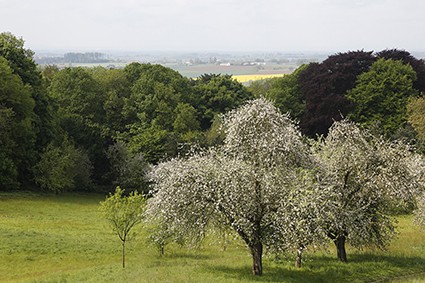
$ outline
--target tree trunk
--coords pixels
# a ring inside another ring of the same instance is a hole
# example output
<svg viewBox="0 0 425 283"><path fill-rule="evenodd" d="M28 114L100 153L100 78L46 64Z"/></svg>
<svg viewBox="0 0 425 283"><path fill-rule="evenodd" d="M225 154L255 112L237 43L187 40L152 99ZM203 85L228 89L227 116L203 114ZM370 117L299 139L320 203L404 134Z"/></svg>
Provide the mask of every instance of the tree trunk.
<svg viewBox="0 0 425 283"><path fill-rule="evenodd" d="M122 265L124 269L125 267L125 241L122 241Z"/></svg>
<svg viewBox="0 0 425 283"><path fill-rule="evenodd" d="M347 259L345 245L346 237L344 236L338 236L334 241L337 251L337 256L339 260L343 262L347 262Z"/></svg>
<svg viewBox="0 0 425 283"><path fill-rule="evenodd" d="M296 262L295 264L296 268L301 268L302 266L302 255L304 247L301 245L300 245L297 251Z"/></svg>
<svg viewBox="0 0 425 283"><path fill-rule="evenodd" d="M163 256L164 254L164 248L165 244L163 241L160 245L160 255Z"/></svg>
<svg viewBox="0 0 425 283"><path fill-rule="evenodd" d="M251 246L251 252L253 259L253 275L260 276L262 275L262 257L263 247L261 242L259 241L258 241Z"/></svg>

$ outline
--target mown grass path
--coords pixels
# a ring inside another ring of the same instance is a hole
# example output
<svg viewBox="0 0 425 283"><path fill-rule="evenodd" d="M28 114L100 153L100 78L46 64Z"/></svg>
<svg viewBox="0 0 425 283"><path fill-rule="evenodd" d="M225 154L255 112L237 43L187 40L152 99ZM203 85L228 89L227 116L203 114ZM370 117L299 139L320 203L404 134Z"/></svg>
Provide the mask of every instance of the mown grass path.
<svg viewBox="0 0 425 283"><path fill-rule="evenodd" d="M338 263L333 253L321 252L307 255L303 269L295 269L291 258L279 261L272 257L266 257L264 261L264 276L255 278L251 274L251 259L248 252L240 241L236 240L231 242L224 252L221 246L213 245L210 239L198 250L191 250L172 245L166 247L166 255L161 258L155 248L147 244L146 233L142 230L136 238L128 243L127 258L127 268L121 269L121 247L118 238L113 234L99 214L97 205L105 196L93 194L69 194L59 195L24 193L0 193L0 282L392 282L425 282L425 231L413 225L411 216L398 217L400 234L387 251L363 250L365 251L348 250L349 264Z"/></svg>

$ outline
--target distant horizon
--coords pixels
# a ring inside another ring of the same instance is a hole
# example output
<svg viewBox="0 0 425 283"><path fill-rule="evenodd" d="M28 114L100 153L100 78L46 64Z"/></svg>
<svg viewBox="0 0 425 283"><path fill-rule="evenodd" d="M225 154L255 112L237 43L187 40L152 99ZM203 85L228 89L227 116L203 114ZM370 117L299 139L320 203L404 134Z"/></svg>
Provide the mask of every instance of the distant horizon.
<svg viewBox="0 0 425 283"><path fill-rule="evenodd" d="M338 53L342 53L359 50L318 51L244 51L194 51L150 50L121 50L99 49L32 49L27 46L26 47L34 52L36 56L62 56L68 53L87 53L96 52L111 56L121 57L126 56L174 56L178 57L185 56L203 56L208 55L215 56L213 55L228 56L247 56L251 55L254 56L269 55L284 56L284 57L292 55L297 56L317 56L321 57L325 56L327 57ZM395 49L404 50L408 52L419 59L425 59L425 50L410 50L399 48L386 48L389 49ZM364 50L363 51L376 53L386 49L376 50Z"/></svg>

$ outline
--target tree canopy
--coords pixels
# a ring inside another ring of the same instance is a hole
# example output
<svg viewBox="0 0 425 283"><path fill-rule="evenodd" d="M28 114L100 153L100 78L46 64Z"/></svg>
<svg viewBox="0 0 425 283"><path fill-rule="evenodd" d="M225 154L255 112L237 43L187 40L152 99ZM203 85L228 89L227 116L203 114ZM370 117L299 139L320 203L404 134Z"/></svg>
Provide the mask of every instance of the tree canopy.
<svg viewBox="0 0 425 283"><path fill-rule="evenodd" d="M205 152L192 154L188 157L158 164L152 172L152 180L155 184L154 196L148 205L148 213L162 221L166 221L170 229L181 238L193 241L201 239L209 227L228 227L235 231L242 239L250 250L253 258L253 274L262 275L262 262L263 246L273 249L280 250L287 239L281 235L295 236L288 231L292 208L305 198L288 199L293 184L291 180L298 175L294 173L296 168L309 168L310 162L308 151L301 139L301 134L288 117L282 114L269 102L263 99L257 99L225 115L223 126L226 135L223 145ZM304 224L306 228L316 218L306 218Z"/></svg>
<svg viewBox="0 0 425 283"><path fill-rule="evenodd" d="M343 121L334 123L330 130L328 136L320 142L315 156L329 179L324 178L330 189L330 198L334 206L326 217L327 234L335 243L340 261L347 261L345 246L346 239L353 247L374 246L381 248L385 248L394 235L394 222L391 217L390 204L400 206L413 201L416 194L421 190L423 185L416 171L423 172L423 167L415 168L420 164L415 164L418 156L411 152L409 147L401 143L390 142L375 136L351 122Z"/></svg>
<svg viewBox="0 0 425 283"><path fill-rule="evenodd" d="M349 117L353 120L366 126L372 126L375 122L382 126L382 132L388 136L392 135L402 126L407 122L407 117L406 108L409 98L418 95L417 91L413 87L413 83L416 79L416 74L410 65L406 65L401 61L379 59L372 65L370 70L359 75L357 80L356 87L348 92L347 97L354 105Z"/></svg>
<svg viewBox="0 0 425 283"><path fill-rule="evenodd" d="M333 122L343 119L352 109L350 104L346 97L347 91L353 88L356 84L357 76L368 70L376 59L371 52L359 51L351 51L344 53L340 53L330 56L321 63L312 63L303 71L299 74L299 81L301 94L306 104L306 110L300 121L300 126L304 134L313 137L318 134L327 134L329 128Z"/></svg>

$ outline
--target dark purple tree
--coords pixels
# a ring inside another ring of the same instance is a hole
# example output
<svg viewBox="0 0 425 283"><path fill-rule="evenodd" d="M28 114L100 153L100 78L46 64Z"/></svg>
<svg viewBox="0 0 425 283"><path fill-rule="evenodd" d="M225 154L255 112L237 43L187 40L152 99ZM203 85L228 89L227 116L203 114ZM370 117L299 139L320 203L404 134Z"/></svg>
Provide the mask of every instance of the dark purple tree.
<svg viewBox="0 0 425 283"><path fill-rule="evenodd" d="M355 86L356 80L358 75L368 70L376 59L371 52L359 51L352 51L344 53L339 53L331 56L321 63L312 63L300 74L299 79L301 93L306 103L306 111L301 118L300 125L302 132L311 137L322 134L326 135L330 126L335 121L341 120L351 109L350 103L346 97L346 93Z"/></svg>

